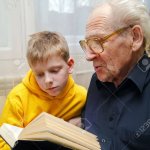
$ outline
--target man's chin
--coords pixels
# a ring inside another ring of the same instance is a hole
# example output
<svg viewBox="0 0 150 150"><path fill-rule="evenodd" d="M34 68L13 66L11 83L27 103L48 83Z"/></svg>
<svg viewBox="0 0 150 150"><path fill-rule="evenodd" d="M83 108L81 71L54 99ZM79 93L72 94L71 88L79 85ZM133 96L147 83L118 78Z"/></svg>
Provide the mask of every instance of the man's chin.
<svg viewBox="0 0 150 150"><path fill-rule="evenodd" d="M106 77L108 76L102 75L97 74L97 78L102 82L111 82L110 78Z"/></svg>

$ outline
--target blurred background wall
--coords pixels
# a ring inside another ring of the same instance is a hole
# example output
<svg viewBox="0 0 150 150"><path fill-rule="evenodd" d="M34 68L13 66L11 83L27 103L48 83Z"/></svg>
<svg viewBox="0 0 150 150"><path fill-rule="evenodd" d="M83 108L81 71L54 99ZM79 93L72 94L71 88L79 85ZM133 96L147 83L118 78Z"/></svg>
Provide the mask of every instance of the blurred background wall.
<svg viewBox="0 0 150 150"><path fill-rule="evenodd" d="M88 16L92 8L99 0L0 0L0 95L7 94L10 89L18 83L25 74L29 68L26 61L26 48L29 37L31 33L47 30L52 31L56 31L62 33L66 38L69 44L70 51L71 55L75 60L75 67L73 75L75 80L79 83L83 85L87 88L89 84L91 76L93 73L92 63L86 61L83 53L79 45L78 41L83 38L84 38L85 26ZM150 1L146 0L145 3L150 9Z"/></svg>

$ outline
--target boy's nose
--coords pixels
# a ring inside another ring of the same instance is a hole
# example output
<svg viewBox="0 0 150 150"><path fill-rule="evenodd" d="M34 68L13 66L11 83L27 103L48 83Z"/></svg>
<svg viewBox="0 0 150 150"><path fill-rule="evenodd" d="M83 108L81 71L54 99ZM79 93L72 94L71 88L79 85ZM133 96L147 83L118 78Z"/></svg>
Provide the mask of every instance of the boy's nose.
<svg viewBox="0 0 150 150"><path fill-rule="evenodd" d="M53 78L52 75L48 74L50 73L45 73L45 83L48 83L49 84L53 82Z"/></svg>

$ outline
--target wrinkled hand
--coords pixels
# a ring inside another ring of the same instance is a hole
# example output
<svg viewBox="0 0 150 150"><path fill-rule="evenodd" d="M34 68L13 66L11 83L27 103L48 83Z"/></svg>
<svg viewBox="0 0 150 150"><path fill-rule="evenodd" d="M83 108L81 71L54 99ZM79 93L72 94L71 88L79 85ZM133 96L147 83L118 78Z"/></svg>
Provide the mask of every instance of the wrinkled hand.
<svg viewBox="0 0 150 150"><path fill-rule="evenodd" d="M68 121L68 122L72 124L81 128L83 127L83 125L81 121L81 117L76 117L71 119Z"/></svg>

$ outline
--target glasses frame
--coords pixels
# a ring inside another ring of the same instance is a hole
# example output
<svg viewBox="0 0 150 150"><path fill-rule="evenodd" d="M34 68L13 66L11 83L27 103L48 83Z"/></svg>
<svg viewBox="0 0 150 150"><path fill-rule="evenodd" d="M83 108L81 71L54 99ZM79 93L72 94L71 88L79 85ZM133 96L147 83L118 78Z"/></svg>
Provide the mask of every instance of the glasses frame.
<svg viewBox="0 0 150 150"><path fill-rule="evenodd" d="M88 39L80 40L79 43L83 51L86 53L88 51L85 49L85 45L89 47L90 47L88 44L88 43L90 40L97 41L98 41L102 49L100 49L102 50L98 52L100 53L94 52L96 51L92 49L93 52L98 54L103 52L104 50L103 44L111 37L115 35L116 34L122 33L123 32L130 27L132 26L127 26L129 27L124 27L117 30L108 35L107 35L102 38L94 37Z"/></svg>

